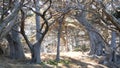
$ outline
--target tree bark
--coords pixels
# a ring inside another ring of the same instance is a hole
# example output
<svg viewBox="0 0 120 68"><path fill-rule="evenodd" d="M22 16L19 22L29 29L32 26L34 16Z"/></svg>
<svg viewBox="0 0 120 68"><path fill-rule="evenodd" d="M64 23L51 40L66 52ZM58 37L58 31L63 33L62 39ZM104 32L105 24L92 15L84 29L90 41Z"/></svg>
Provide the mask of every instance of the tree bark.
<svg viewBox="0 0 120 68"><path fill-rule="evenodd" d="M41 46L39 42L33 45L32 54L32 63L37 63L37 64L41 63L40 50Z"/></svg>
<svg viewBox="0 0 120 68"><path fill-rule="evenodd" d="M12 35L13 43L15 50L16 59L21 59L25 58L24 52L23 51L22 44L20 40L19 33L14 30L13 30L12 31ZM14 26L14 29L16 29L18 32L18 25Z"/></svg>
<svg viewBox="0 0 120 68"><path fill-rule="evenodd" d="M62 22L59 22L58 31L58 41L57 50L56 61L58 62L60 59L60 42L61 32Z"/></svg>
<svg viewBox="0 0 120 68"><path fill-rule="evenodd" d="M104 43L100 36L95 32L91 31L89 32L88 32L90 40L90 49L91 47L90 51L90 55L94 54L98 55L102 55L103 53L103 49Z"/></svg>
<svg viewBox="0 0 120 68"><path fill-rule="evenodd" d="M111 36L112 34L111 42L111 46L110 46L112 51L111 52L109 61L112 62L116 62L117 61L116 58L117 60L116 55L116 32L114 31L112 31Z"/></svg>
<svg viewBox="0 0 120 68"><path fill-rule="evenodd" d="M36 40L39 40L40 39L40 35L39 31L40 27L40 16L36 14L36 19L35 17L36 21ZM40 12L40 1L39 0L35 0L35 8L37 12Z"/></svg>
<svg viewBox="0 0 120 68"><path fill-rule="evenodd" d="M65 41L65 48L67 52L69 51L68 46L68 30L67 32L68 28L69 27L65 26L65 38L66 36Z"/></svg>
<svg viewBox="0 0 120 68"><path fill-rule="evenodd" d="M12 13L11 11L11 15L10 13L1 23L0 30L0 39L1 39L7 35L15 24L15 22L14 22L19 11L21 7L21 4L20 3L16 3L15 8L14 6Z"/></svg>
<svg viewBox="0 0 120 68"><path fill-rule="evenodd" d="M22 45L20 41L20 38L18 32L17 32L13 30L12 30L11 34L8 34L7 39L9 43L10 49L10 57L13 59L24 59L25 57L23 50ZM15 26L16 29L19 29L17 28L19 27Z"/></svg>
<svg viewBox="0 0 120 68"><path fill-rule="evenodd" d="M40 57L41 49L41 43L37 42L33 45L32 52L32 63L37 63L37 64L41 63L41 55ZM41 34L39 33L40 27L40 17L37 13L36 15L36 19L35 17L36 21L36 40L39 41L37 40L41 39ZM40 1L39 0L35 0L35 8L37 12L40 12Z"/></svg>
<svg viewBox="0 0 120 68"><path fill-rule="evenodd" d="M22 19L21 24L21 32L25 40L28 45L28 46L30 49L32 55L32 59L31 63L37 63L37 64L41 63L41 55L40 57L41 50L41 42L42 42L44 37L48 31L49 25L47 24L49 23L47 18L46 20L46 13L50 7L51 5L49 5L49 6L43 13L42 15L40 12L40 6L39 8L40 4L40 0L34 0L36 10L34 10L30 9L35 13L36 13L36 42L33 44L29 41L26 34L25 33L24 29L25 23L24 25L25 19L24 20L25 16L24 14L25 14L22 10L21 13L22 11L22 16L21 21ZM44 21L43 26L40 26L40 15L41 17ZM51 0L49 0L50 2L50 4L51 4ZM45 28L44 27L43 29L44 25L46 25Z"/></svg>
<svg viewBox="0 0 120 68"><path fill-rule="evenodd" d="M9 55L11 56L8 56L12 59L15 59L15 50L12 38L10 34L8 34L7 37L6 37L9 44L10 50L10 54Z"/></svg>
<svg viewBox="0 0 120 68"><path fill-rule="evenodd" d="M96 29L89 23L85 17L86 17L86 13L84 12L80 12L80 13L75 15L76 18L79 22L81 25L82 23L83 27L84 25L89 35L90 41L90 55L96 54L97 55L102 55L103 51L103 47L105 44L99 33L97 29Z"/></svg>

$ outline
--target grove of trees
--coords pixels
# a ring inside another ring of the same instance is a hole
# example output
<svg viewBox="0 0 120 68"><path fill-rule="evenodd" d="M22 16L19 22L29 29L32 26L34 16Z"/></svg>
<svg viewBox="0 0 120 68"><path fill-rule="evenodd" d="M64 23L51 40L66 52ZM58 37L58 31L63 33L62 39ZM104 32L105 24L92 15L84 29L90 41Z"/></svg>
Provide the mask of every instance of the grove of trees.
<svg viewBox="0 0 120 68"><path fill-rule="evenodd" d="M60 60L60 52L65 51L63 52L73 51L78 49L79 50L84 52L85 49L81 50L79 48L79 47L88 48L89 50L89 55L98 56L103 56L105 57L103 61L101 63L103 64L108 63L113 64L117 66L117 64L120 64L120 0L0 0L0 45L0 52L1 56L2 54L4 55L8 54L8 57L12 59L22 59L26 58L25 55L25 51L24 47L27 46L31 54L31 59L30 63L33 63L38 64L42 62L41 55L41 53L46 52L56 52L56 57L55 59L58 63ZM4 43L7 48L5 49L10 50L6 53L3 46L2 45L3 41Z"/></svg>

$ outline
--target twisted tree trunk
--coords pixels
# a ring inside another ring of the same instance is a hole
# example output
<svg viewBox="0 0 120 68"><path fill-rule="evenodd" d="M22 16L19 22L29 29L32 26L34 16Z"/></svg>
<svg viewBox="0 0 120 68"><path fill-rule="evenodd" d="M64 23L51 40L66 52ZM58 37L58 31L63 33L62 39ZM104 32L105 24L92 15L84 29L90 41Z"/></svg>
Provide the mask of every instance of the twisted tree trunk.
<svg viewBox="0 0 120 68"><path fill-rule="evenodd" d="M7 38L10 48L10 57L13 59L24 59L25 57L23 50L21 41L20 40L19 33L17 31L13 30L9 33L11 34L8 34L6 38ZM13 27L15 28L14 29L18 30L18 25L17 25Z"/></svg>
<svg viewBox="0 0 120 68"><path fill-rule="evenodd" d="M13 31L12 30L12 34L8 34L7 36L8 44L9 42L10 52L10 58L15 59L24 59L25 57L23 50L22 45L20 41L19 34L17 32Z"/></svg>
<svg viewBox="0 0 120 68"><path fill-rule="evenodd" d="M81 25L82 23L83 27L84 25L89 35L90 41L90 55L96 54L97 55L102 55L103 53L103 48L105 44L99 33L97 29L96 29L89 23L85 17L86 17L86 13L84 12L80 12L80 13L75 15L76 18L79 22Z"/></svg>

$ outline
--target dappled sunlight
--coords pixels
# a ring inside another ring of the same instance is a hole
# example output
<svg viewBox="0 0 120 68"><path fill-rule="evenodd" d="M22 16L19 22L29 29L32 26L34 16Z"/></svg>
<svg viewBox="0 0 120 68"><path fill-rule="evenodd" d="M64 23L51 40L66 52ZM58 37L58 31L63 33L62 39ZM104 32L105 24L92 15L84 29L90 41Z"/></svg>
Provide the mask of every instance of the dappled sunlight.
<svg viewBox="0 0 120 68"><path fill-rule="evenodd" d="M120 0L0 0L0 68L120 68Z"/></svg>
<svg viewBox="0 0 120 68"><path fill-rule="evenodd" d="M55 67L60 68L108 68L104 66L97 63L96 63L94 59L91 59L86 56L88 56L86 52L85 54L87 55L85 56L80 52L62 52L60 57L61 61L56 65L50 62L54 62L56 55L56 53L42 53L41 55L43 61L45 61L41 64L30 64L29 62L30 57L30 53L27 53L25 54L27 59L25 59L29 61L28 62L25 62L25 60L21 61L22 60L12 60L8 58L4 57L0 57L0 62L1 68L3 67L3 68L5 67L6 68L10 67L8 68L22 68L20 67L25 68L30 68L28 67L32 68L36 68L40 67L43 68L41 67L52 68L57 68ZM49 61L50 63L47 62Z"/></svg>

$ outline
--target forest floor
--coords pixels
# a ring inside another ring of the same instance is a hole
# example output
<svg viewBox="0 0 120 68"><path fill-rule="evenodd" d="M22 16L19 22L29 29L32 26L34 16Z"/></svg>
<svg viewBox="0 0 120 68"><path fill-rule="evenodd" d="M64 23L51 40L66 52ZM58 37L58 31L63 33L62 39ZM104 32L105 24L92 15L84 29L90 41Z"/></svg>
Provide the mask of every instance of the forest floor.
<svg viewBox="0 0 120 68"><path fill-rule="evenodd" d="M56 56L55 55L57 54L53 53L42 54L42 59L43 63L39 64L32 64L28 63L29 61L30 55L29 53L25 54L28 59L26 60L23 61L19 60L12 60L6 57L2 57L1 55L0 60L0 68L109 68L103 65L99 64L98 63L98 59L93 58L95 59L93 59L89 57L88 57L87 53L77 52L65 52L60 54L61 56L61 60L58 64L54 61Z"/></svg>

